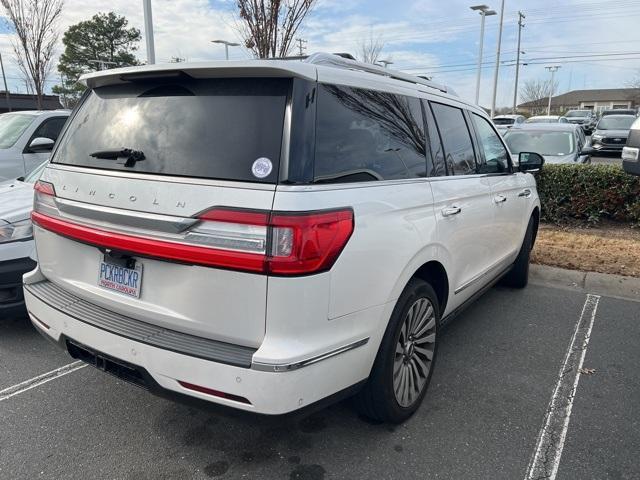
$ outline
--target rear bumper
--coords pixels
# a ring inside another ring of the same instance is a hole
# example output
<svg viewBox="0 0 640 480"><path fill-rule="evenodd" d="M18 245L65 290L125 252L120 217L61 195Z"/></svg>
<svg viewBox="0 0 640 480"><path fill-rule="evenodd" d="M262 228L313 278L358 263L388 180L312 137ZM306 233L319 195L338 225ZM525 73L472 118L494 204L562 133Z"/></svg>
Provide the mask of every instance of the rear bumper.
<svg viewBox="0 0 640 480"><path fill-rule="evenodd" d="M0 262L0 316L8 316L22 314L24 313L24 301L22 285L22 276L35 268L36 262L29 257Z"/></svg>
<svg viewBox="0 0 640 480"><path fill-rule="evenodd" d="M86 351L99 353L101 365L106 365L104 358L111 359L120 373L101 368L119 376L125 380L140 384L155 393L172 392L235 408L262 414L276 415L285 414L310 405L344 390L367 378L377 351L379 338L358 342L348 348L327 356L317 356L303 365L291 365L291 369L265 371L264 355L259 366L251 362L248 366L233 365L203 358L153 345L153 337L129 338L105 329L105 325L98 325L71 315L61 307L45 300L32 285L25 285L25 298L31 321L41 333L68 351L77 358L93 363L89 358L96 358L82 353L84 347ZM225 393L223 397L187 388L185 384ZM369 315L383 315L384 307L370 310ZM127 375L141 378L141 382L133 381ZM80 346L80 350L70 348L68 344ZM327 346L326 351L331 353L331 347ZM132 370L142 373L132 375Z"/></svg>

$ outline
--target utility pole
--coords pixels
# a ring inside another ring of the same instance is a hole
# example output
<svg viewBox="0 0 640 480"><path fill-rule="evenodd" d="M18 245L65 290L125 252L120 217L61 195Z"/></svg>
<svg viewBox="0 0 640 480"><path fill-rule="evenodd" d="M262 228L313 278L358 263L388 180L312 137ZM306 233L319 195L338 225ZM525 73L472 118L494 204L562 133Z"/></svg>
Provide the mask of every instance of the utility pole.
<svg viewBox="0 0 640 480"><path fill-rule="evenodd" d="M514 94L512 114L516 114L517 110L518 86L519 74L521 47L521 32L524 25L522 21L526 17L520 10L518 13L519 18L518 21L518 36L517 51L516 68L515 77Z"/></svg>
<svg viewBox="0 0 640 480"><path fill-rule="evenodd" d="M497 45L497 49L495 69L494 74L494 81L492 98L491 109L491 118L493 118L495 113L495 108L497 92L498 80L499 67L500 63L501 43L503 24L504 12L504 8L505 0L502 0L501 4L500 19L498 36Z"/></svg>
<svg viewBox="0 0 640 480"><path fill-rule="evenodd" d="M153 28L152 11L151 0L143 0L144 12L144 24L146 41L147 55L147 64L155 64L155 58L154 35Z"/></svg>
<svg viewBox="0 0 640 480"><path fill-rule="evenodd" d="M298 45L299 53L300 57L304 55L304 51L306 48L306 46L307 40L301 39L303 38L297 38L296 41Z"/></svg>
<svg viewBox="0 0 640 480"><path fill-rule="evenodd" d="M1 67L4 84L6 98L8 111L11 112L12 110L10 102L10 94L7 85L6 77L4 68L1 53L0 55L0 67Z"/></svg>
<svg viewBox="0 0 640 480"><path fill-rule="evenodd" d="M62 104L64 108L67 108L66 102L65 91L66 89L64 79L64 75L61 71L59 77L60 77L61 89Z"/></svg>
<svg viewBox="0 0 640 480"><path fill-rule="evenodd" d="M547 112L547 116L551 115L550 114L551 106L551 101L554 91L553 93L554 87L554 82L555 72L562 66L556 65L552 66L548 66L544 68L551 72L551 81L549 91L549 95Z"/></svg>
<svg viewBox="0 0 640 480"><path fill-rule="evenodd" d="M490 10L488 6L483 4L470 7L473 10L479 11L481 18L481 26L479 46L478 63L478 69L477 73L476 84L475 103L478 104L479 102L479 96L481 76L482 63L483 49L484 35L485 23L485 17L488 16L496 15L496 12L494 10Z"/></svg>

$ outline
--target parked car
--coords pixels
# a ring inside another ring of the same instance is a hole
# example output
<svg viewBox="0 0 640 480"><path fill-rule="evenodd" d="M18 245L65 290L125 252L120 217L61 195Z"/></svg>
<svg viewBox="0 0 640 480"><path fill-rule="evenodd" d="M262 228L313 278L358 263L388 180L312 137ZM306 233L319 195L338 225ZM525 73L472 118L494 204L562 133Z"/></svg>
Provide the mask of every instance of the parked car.
<svg viewBox="0 0 640 480"><path fill-rule="evenodd" d="M51 111L24 111L0 114L0 181L10 180L27 175L49 157L55 142L70 112L66 110L55 110Z"/></svg>
<svg viewBox="0 0 640 480"><path fill-rule="evenodd" d="M503 137L514 157L523 151L537 151L545 158L545 163L554 164L579 164L590 163L593 150L589 145L583 131L579 126L570 124L526 124L521 127L512 129Z"/></svg>
<svg viewBox="0 0 640 480"><path fill-rule="evenodd" d="M33 185L44 169L46 162L44 162L25 178L0 183L0 318L4 318L18 314L24 314L24 301L22 285L22 277L24 273L34 269L36 262L36 255L33 238L32 225L30 217L33 206Z"/></svg>
<svg viewBox="0 0 640 480"><path fill-rule="evenodd" d="M565 117L554 115L545 115L543 116L533 116L526 119L524 123L528 124L553 123L569 123Z"/></svg>
<svg viewBox="0 0 640 480"><path fill-rule="evenodd" d="M632 125L627 140L626 145L622 151L622 155L623 167L626 172L636 175L640 175L640 119L636 119Z"/></svg>
<svg viewBox="0 0 640 480"><path fill-rule="evenodd" d="M584 109L580 110L570 110L564 115L568 122L573 124L580 125L586 133L584 134L590 135L594 128L597 122L597 117L593 111L588 109Z"/></svg>
<svg viewBox="0 0 640 480"><path fill-rule="evenodd" d="M637 117L638 113L637 109L612 109L610 110L603 110L600 114L600 119L606 116L611 115L632 115Z"/></svg>
<svg viewBox="0 0 640 480"><path fill-rule="evenodd" d="M280 414L356 391L358 408L369 417L398 423L417 410L429 384L439 341L439 327L498 280L519 288L527 284L529 255L536 236L540 204L532 171L540 170L544 160L534 152L521 152L518 172L513 168L508 149L485 112L428 80L327 54L316 54L301 62L279 60L152 65L96 72L82 77L89 90L73 115L36 187L33 218L39 261L37 269L24 277L29 316L38 330L77 358L153 391L186 395L256 413Z"/></svg>
<svg viewBox="0 0 640 480"><path fill-rule="evenodd" d="M492 120L495 126L499 133L503 134L509 129L514 126L522 124L527 119L522 115L502 115L494 117Z"/></svg>
<svg viewBox="0 0 640 480"><path fill-rule="evenodd" d="M600 152L611 152L620 153L625 145L628 137L631 126L637 118L631 115L609 115L602 118L598 123L591 137L592 144L594 149Z"/></svg>

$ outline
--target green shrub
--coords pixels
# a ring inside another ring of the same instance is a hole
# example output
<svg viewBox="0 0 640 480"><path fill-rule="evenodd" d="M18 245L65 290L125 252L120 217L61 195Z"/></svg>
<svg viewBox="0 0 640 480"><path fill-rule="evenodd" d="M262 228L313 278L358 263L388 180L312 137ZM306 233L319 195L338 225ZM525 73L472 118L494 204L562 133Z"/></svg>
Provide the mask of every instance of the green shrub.
<svg viewBox="0 0 640 480"><path fill-rule="evenodd" d="M537 180L542 209L542 221L561 223L574 219L590 223L596 223L603 219L607 219L640 225L640 177L629 175L617 165L545 165Z"/></svg>

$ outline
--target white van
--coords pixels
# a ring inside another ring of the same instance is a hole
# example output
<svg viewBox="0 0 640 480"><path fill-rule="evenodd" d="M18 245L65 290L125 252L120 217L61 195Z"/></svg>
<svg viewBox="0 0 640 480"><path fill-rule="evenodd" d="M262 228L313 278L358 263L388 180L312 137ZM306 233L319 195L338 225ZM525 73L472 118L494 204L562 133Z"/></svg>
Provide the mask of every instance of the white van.
<svg viewBox="0 0 640 480"><path fill-rule="evenodd" d="M145 66L104 71L84 76L88 92L70 120L37 187L33 219L39 266L24 277L27 308L35 327L76 357L131 382L157 392L174 392L257 413L282 415L336 394L356 392L362 412L383 421L401 422L419 407L434 367L439 326L501 278L516 288L527 285L529 254L536 236L540 207L534 177L525 171L540 169L544 160L535 153L520 152L519 172L514 170L508 150L485 112L428 80L326 54L316 54L302 62L277 60Z"/></svg>

